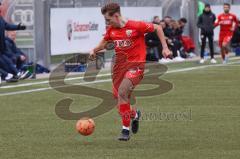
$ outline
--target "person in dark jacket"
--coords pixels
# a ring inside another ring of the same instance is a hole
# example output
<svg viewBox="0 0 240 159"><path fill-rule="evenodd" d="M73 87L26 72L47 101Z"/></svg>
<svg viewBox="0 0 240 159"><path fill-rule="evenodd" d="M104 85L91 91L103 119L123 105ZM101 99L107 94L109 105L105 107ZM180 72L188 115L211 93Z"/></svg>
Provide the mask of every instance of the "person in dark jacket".
<svg viewBox="0 0 240 159"><path fill-rule="evenodd" d="M201 39L202 43L201 48L201 58L200 63L203 64L205 62L204 57L204 53L206 45L206 40L208 37L210 51L211 57L211 63L217 63L215 59L214 58L214 48L213 44L214 30L214 23L216 19L216 18L215 14L211 11L211 7L210 4L205 4L205 7L203 13L199 16L197 25L201 30Z"/></svg>
<svg viewBox="0 0 240 159"><path fill-rule="evenodd" d="M5 42L5 31L7 30L11 31L16 30L25 30L26 28L27 27L21 24L21 23L17 25L7 23L4 19L1 14L2 12L2 7L0 2L0 68L5 71L5 72L10 73L14 75L14 78L18 79L20 76L20 72L15 68L13 63L5 54L6 47Z"/></svg>
<svg viewBox="0 0 240 159"><path fill-rule="evenodd" d="M231 40L231 46L235 48L238 47L240 47L240 21L238 21L238 24L233 34L233 36Z"/></svg>
<svg viewBox="0 0 240 159"><path fill-rule="evenodd" d="M6 47L5 53L9 58L13 60L13 63L15 63L18 70L22 70L22 68L26 61L27 57L16 45L15 40L16 42L16 32L14 31L9 31L11 32L7 32L7 35L5 39Z"/></svg>
<svg viewBox="0 0 240 159"><path fill-rule="evenodd" d="M147 33L145 36L145 41L147 48L147 57L149 61L157 61L162 58L163 58L162 53L161 55L162 48L161 43L156 33L157 32L150 32L152 33ZM155 57L152 57L153 56Z"/></svg>
<svg viewBox="0 0 240 159"><path fill-rule="evenodd" d="M0 76L1 80L0 81L5 80L7 82L16 82L19 81L15 78L14 77L12 74L8 73L2 69L0 67ZM1 85L1 81L0 83Z"/></svg>
<svg viewBox="0 0 240 159"><path fill-rule="evenodd" d="M26 26L23 26L21 23L17 25L12 24L8 24L3 18L3 17L0 16L0 53L4 53L5 47L5 32L6 30L10 31L19 30L25 30L26 28Z"/></svg>
<svg viewBox="0 0 240 159"><path fill-rule="evenodd" d="M14 64L10 58L9 58L4 54L0 54L0 68L9 73L10 73L14 75L14 77L18 78L20 77L20 73L16 68L14 65Z"/></svg>
<svg viewBox="0 0 240 159"><path fill-rule="evenodd" d="M160 40L158 37L157 33L155 32L150 32L152 33L147 33L145 36L145 41L147 48L147 60L150 61L157 61L162 58L163 58L163 55L161 54L162 50L162 48ZM155 24L159 25L160 21L160 20L159 16L154 16L153 21L152 23Z"/></svg>
<svg viewBox="0 0 240 159"><path fill-rule="evenodd" d="M26 26L25 26L20 23L17 25L7 23L4 19L1 14L2 12L2 7L0 2L0 54L3 54L5 50L5 32L6 30L10 31L19 30L25 30L26 28Z"/></svg>
<svg viewBox="0 0 240 159"><path fill-rule="evenodd" d="M178 30L179 37L179 39L182 35L184 31L184 29L187 23L188 22L186 18L181 18L178 20L179 28L179 32Z"/></svg>
<svg viewBox="0 0 240 159"><path fill-rule="evenodd" d="M168 46L172 52L172 57L171 57L173 61L179 62L185 60L180 56L180 52L182 45L180 41L179 37L181 33L180 32L180 26L178 22L178 21L172 19L171 22L168 27L162 27L165 34Z"/></svg>

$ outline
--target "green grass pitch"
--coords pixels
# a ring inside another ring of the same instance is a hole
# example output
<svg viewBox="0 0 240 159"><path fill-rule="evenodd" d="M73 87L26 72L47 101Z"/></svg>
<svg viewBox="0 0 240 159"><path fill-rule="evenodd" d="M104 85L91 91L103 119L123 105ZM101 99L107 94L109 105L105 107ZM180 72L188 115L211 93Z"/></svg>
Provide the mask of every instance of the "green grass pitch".
<svg viewBox="0 0 240 159"><path fill-rule="evenodd" d="M92 97L64 94L50 89L36 92L11 95L5 94L11 92L20 92L24 90L32 90L42 88L48 88L47 84L5 89L0 87L0 159L76 159L80 158L85 159L165 159L238 159L240 154L240 66L237 60L232 60L232 64L227 65L213 66L180 72L166 74L160 77L174 84L174 89L167 93L159 96L137 98L137 104L143 113L139 134L132 135L130 142L122 142L116 141L120 131L120 119L116 109L94 119L96 124L95 132L90 137L84 137L78 134L75 130L75 125L76 121L65 121L57 117L55 113L55 104L64 97L70 97L75 100L70 109L75 112L86 110L97 105L101 100ZM169 64L169 71L173 70L192 67L200 67L195 61L182 64ZM111 91L111 82L105 82L103 83L91 84L90 87L99 88ZM186 114L180 118L175 118L172 116L159 118L159 114ZM149 116L149 114L157 114L158 118ZM148 89L148 86L143 85L140 89ZM37 82L35 81L25 81L21 83ZM80 80L76 80L72 83L81 82Z"/></svg>

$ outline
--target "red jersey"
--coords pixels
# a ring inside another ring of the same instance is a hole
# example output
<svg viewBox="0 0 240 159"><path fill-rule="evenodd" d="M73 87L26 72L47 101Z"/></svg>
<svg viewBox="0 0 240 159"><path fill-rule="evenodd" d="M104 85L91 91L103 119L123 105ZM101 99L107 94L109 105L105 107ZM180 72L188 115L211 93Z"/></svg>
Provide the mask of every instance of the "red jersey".
<svg viewBox="0 0 240 159"><path fill-rule="evenodd" d="M123 28L114 28L110 26L107 30L106 34L105 35L104 40L109 41L113 41L115 45L116 58L115 65L119 65L119 64L123 65L128 63L131 62L145 62L146 60L146 48L144 36L145 33L152 32L154 31L154 27L152 23L147 23L142 21L138 21L128 20L126 24Z"/></svg>
<svg viewBox="0 0 240 159"><path fill-rule="evenodd" d="M215 21L215 26L221 25L220 26L220 36L222 33L223 37L224 35L228 36L232 36L233 32L234 31L231 31L232 28L235 22L235 24L237 23L237 19L236 15L230 13L228 14L223 13L221 14L217 17L216 23Z"/></svg>
<svg viewBox="0 0 240 159"><path fill-rule="evenodd" d="M122 81L125 77L131 80L134 86L135 86L140 82L143 77L144 67L146 60L146 48L144 34L148 32L152 32L154 31L154 27L152 23L147 23L140 21L135 21L129 20L123 28L114 28L110 26L107 30L106 34L105 35L104 40L109 41L113 41L115 45L115 49L116 55L112 72L113 86L113 93L115 98L118 98L118 90L120 85Z"/></svg>

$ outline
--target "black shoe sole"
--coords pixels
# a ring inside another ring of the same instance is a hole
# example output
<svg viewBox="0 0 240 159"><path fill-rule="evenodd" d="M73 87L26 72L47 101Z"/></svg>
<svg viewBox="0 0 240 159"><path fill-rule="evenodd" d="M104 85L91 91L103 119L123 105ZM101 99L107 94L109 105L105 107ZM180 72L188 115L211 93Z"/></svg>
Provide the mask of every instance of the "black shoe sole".
<svg viewBox="0 0 240 159"><path fill-rule="evenodd" d="M6 80L6 83L13 83L18 82L18 79L9 79L11 80Z"/></svg>
<svg viewBox="0 0 240 159"><path fill-rule="evenodd" d="M118 138L119 141L129 141L131 139L129 138Z"/></svg>
<svg viewBox="0 0 240 159"><path fill-rule="evenodd" d="M118 140L121 141L128 141L130 138L129 130L127 130L123 129L120 136L119 136Z"/></svg>

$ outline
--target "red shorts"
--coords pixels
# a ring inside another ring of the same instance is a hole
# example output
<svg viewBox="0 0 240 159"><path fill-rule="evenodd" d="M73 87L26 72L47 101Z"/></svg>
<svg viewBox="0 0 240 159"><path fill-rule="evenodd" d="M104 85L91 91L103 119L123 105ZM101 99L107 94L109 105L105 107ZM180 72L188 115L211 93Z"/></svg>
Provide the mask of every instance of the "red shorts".
<svg viewBox="0 0 240 159"><path fill-rule="evenodd" d="M232 34L227 34L229 35L220 35L219 42L219 46L222 47L224 43L225 44L229 44L232 38Z"/></svg>
<svg viewBox="0 0 240 159"><path fill-rule="evenodd" d="M137 67L133 68L131 68L124 72L117 72L113 73L113 94L115 98L118 98L118 90L120 85L124 78L126 78L130 80L131 80L131 81L133 85L133 87L135 87L140 83L143 78L144 74L144 69Z"/></svg>

